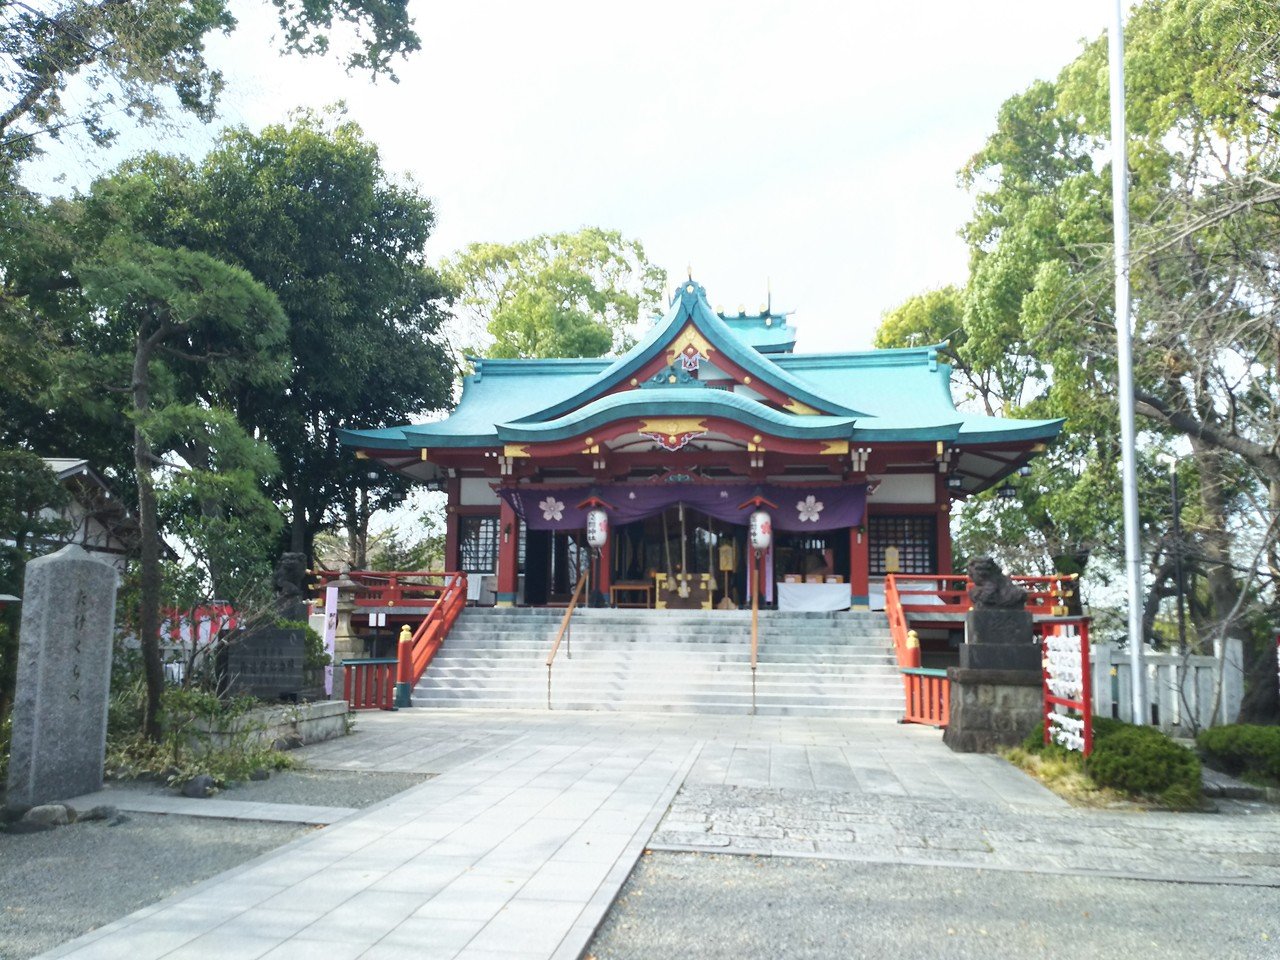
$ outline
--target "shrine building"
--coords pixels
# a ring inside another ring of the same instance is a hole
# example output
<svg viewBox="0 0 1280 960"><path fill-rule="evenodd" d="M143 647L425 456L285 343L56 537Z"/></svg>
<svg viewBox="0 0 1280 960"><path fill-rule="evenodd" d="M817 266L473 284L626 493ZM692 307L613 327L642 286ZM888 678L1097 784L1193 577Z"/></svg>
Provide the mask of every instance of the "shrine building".
<svg viewBox="0 0 1280 960"><path fill-rule="evenodd" d="M832 610L877 606L886 573L952 573L951 503L1004 482L1060 432L1062 420L1009 420L956 410L939 346L833 353L794 354L795 330L783 313L731 314L711 309L702 286L691 280L680 287L667 311L628 352L617 358L503 360L475 359L456 409L439 421L373 430L344 431L340 438L362 457L447 492L446 569L466 571L472 599L482 604L542 606L567 603L591 558L585 534L590 510L604 510L609 530L591 574L594 601L617 606L737 609L750 603L748 519L761 509L772 523L772 544L762 558L761 601L781 609Z"/></svg>

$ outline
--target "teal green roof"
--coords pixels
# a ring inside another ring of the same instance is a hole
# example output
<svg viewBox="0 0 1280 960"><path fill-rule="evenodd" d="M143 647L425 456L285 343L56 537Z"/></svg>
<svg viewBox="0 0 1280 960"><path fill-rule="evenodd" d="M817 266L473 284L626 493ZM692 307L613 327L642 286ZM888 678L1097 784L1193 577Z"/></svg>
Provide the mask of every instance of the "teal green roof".
<svg viewBox="0 0 1280 960"><path fill-rule="evenodd" d="M742 342L762 353L770 354L789 353L793 350L797 337L796 330L788 324L786 313L776 313L766 306L757 314L749 314L742 312L735 314L716 311L718 315Z"/></svg>
<svg viewBox="0 0 1280 960"><path fill-rule="evenodd" d="M441 420L380 430L340 431L342 443L372 449L406 449L497 446L507 443L561 440L584 434L614 420L650 416L723 416L777 436L846 439L851 442L940 441L959 447L1052 440L1061 429L1062 420L1012 420L957 411L950 390L950 367L939 359L939 346L822 354L763 353L758 347L770 337L795 337L783 314L723 315L709 308L702 286L688 280L679 290L668 312L623 356L610 359L474 360L475 373L465 378L457 409ZM665 375L642 385L654 389L629 389L636 373L661 355L689 322L716 350L752 376L754 385L765 384L820 412L804 415L779 410L744 393L712 389L684 374L668 388Z"/></svg>

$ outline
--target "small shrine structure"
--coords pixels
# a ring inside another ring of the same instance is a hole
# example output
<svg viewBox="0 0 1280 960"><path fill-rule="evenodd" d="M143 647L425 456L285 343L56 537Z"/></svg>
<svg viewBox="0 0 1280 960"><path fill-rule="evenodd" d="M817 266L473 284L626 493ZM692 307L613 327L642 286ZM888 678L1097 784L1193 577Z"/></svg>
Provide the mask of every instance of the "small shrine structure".
<svg viewBox="0 0 1280 960"><path fill-rule="evenodd" d="M794 354L796 332L784 312L726 313L710 307L703 286L689 279L635 347L615 359L473 360L457 406L445 419L384 429L343 431L341 438L357 455L447 492L446 569L465 571L474 602L534 606L567 603L591 557L586 531L592 510L603 511L609 529L597 557L591 590L595 602L621 606L732 608L750 604L748 517L764 509L772 523L772 544L763 559L762 600L784 609L829 610L877 606L885 574L951 574L951 503L1001 483L1058 435L1061 420L1016 420L958 411L950 392L950 367L940 359L940 346L835 353Z"/></svg>

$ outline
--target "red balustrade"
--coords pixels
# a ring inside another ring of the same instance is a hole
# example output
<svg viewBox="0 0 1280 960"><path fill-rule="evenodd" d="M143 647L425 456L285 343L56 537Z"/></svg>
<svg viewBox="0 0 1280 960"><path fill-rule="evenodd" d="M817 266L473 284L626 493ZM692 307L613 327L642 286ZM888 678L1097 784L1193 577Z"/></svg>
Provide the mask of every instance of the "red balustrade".
<svg viewBox="0 0 1280 960"><path fill-rule="evenodd" d="M907 668L902 670L906 703L904 722L925 724L941 728L948 726L950 705L950 684L945 670L917 668Z"/></svg>
<svg viewBox="0 0 1280 960"><path fill-rule="evenodd" d="M436 604L455 573L418 571L350 571L345 575L358 585L354 598L357 607L417 607L428 608ZM317 589L322 590L332 581L342 576L340 571L318 570L313 573L317 580Z"/></svg>
<svg viewBox="0 0 1280 960"><path fill-rule="evenodd" d="M397 692L397 706L409 706L409 692L418 681L440 647L457 617L466 604L467 592L467 578L465 573L446 574L447 579L436 602L416 630L410 636L407 624L403 629L398 649Z"/></svg>
<svg viewBox="0 0 1280 960"><path fill-rule="evenodd" d="M349 708L354 710L376 709L395 710L394 697L398 662L394 658L383 659L349 660L343 662L344 680L343 688Z"/></svg>
<svg viewBox="0 0 1280 960"><path fill-rule="evenodd" d="M906 705L903 721L945 727L949 721L949 682L944 671L922 669L919 640L911 626L911 614L928 615L933 623L962 620L972 607L968 592L972 580L962 575L889 574L885 580L885 607L898 665L903 676ZM1060 618L1066 614L1065 600L1074 594L1076 575L1011 576L1010 580L1027 591L1026 609L1038 618ZM1037 622L1037 633L1043 632Z"/></svg>

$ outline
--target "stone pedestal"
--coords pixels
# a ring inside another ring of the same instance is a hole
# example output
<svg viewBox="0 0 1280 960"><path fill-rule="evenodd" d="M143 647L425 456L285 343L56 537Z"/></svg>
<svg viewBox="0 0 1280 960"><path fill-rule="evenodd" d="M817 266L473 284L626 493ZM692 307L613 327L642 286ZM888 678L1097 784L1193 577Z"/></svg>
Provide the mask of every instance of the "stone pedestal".
<svg viewBox="0 0 1280 960"><path fill-rule="evenodd" d="M993 753L1001 746L1015 746L1035 729L1041 718L1043 702L1042 673L1038 670L967 669L962 667L948 669L951 691L949 724L944 734L944 742L955 752Z"/></svg>
<svg viewBox="0 0 1280 960"><path fill-rule="evenodd" d="M984 608L974 608L965 615L965 643L977 645L1000 645L1029 643L1033 642L1033 616L1026 609Z"/></svg>
<svg viewBox="0 0 1280 960"><path fill-rule="evenodd" d="M20 634L7 799L10 804L36 805L100 790L102 785L117 580L115 569L74 544L51 555L32 560L26 567Z"/></svg>

